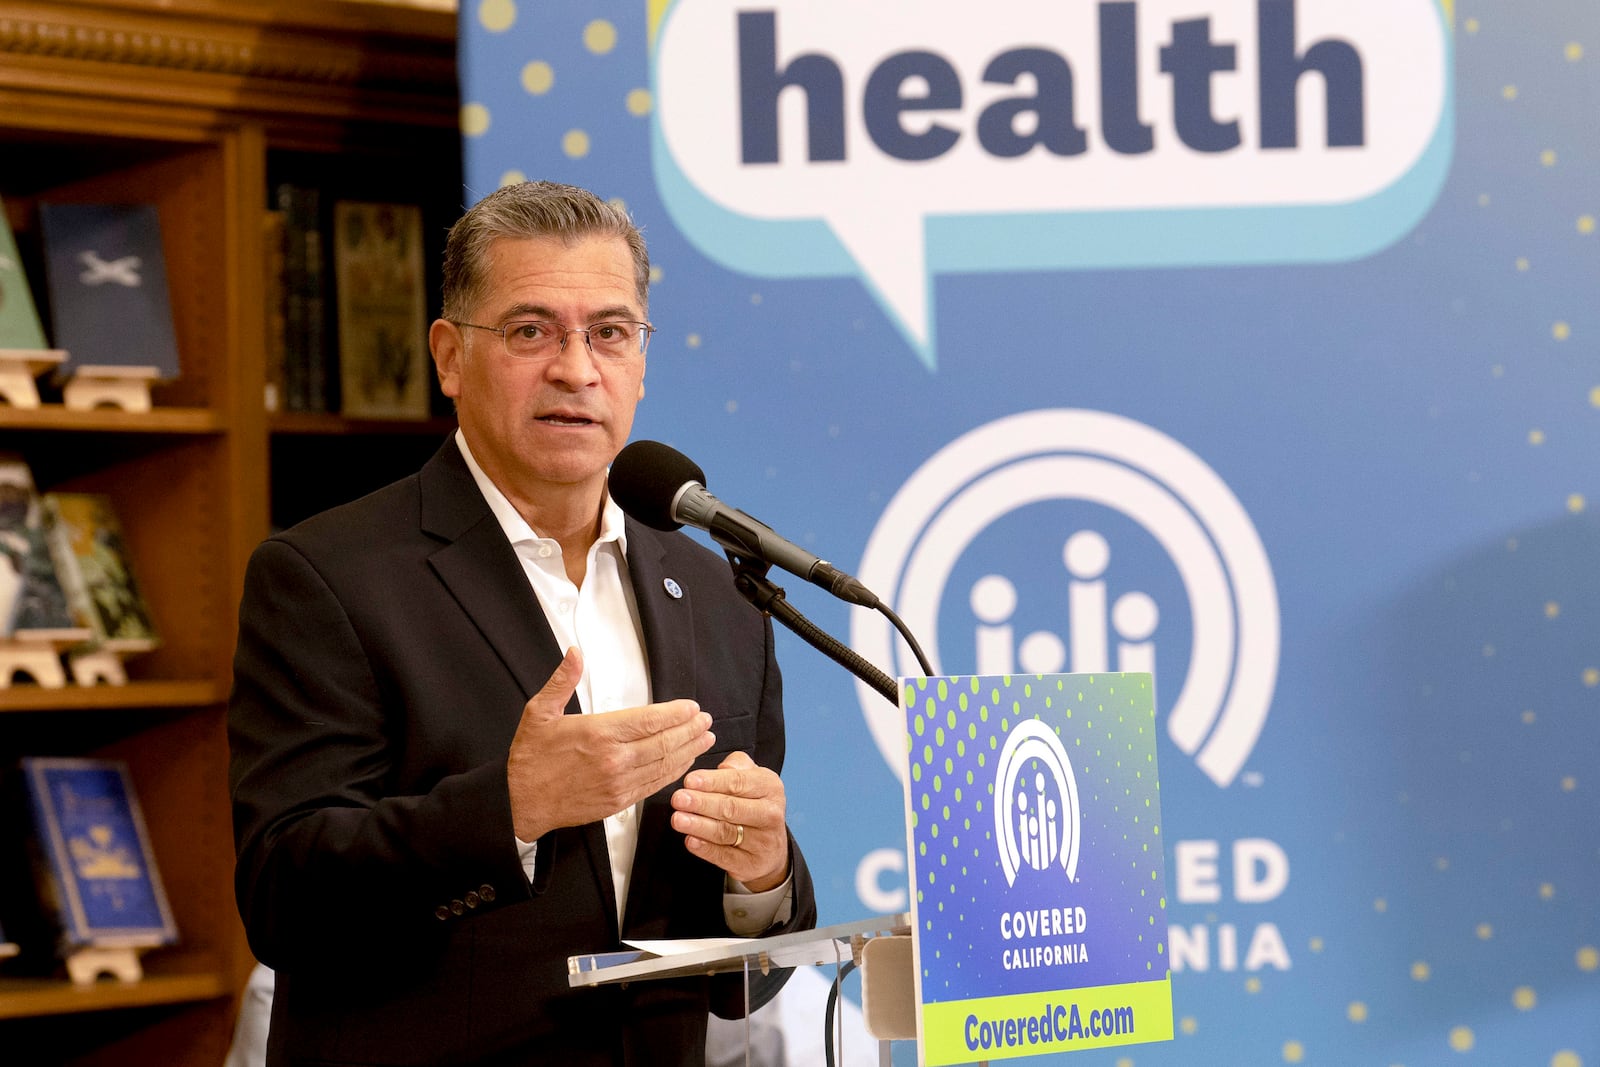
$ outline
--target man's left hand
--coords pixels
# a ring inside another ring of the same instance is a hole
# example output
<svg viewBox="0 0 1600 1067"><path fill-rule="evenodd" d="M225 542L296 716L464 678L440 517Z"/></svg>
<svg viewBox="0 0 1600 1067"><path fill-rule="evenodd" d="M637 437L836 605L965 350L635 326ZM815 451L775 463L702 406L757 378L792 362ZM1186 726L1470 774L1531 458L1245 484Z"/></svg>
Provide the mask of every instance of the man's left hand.
<svg viewBox="0 0 1600 1067"><path fill-rule="evenodd" d="M672 826L685 835L687 847L757 893L776 888L788 877L788 843L784 786L777 772L758 766L745 752L733 752L714 770L694 770L686 776L684 786L672 795Z"/></svg>

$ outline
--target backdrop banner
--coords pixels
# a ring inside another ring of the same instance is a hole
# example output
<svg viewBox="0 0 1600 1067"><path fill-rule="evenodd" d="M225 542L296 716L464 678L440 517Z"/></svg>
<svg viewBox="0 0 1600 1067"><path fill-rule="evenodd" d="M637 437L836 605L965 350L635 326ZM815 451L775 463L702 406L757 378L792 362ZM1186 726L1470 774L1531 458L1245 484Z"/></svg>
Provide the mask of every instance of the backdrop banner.
<svg viewBox="0 0 1600 1067"><path fill-rule="evenodd" d="M1154 682L1174 1041L1047 1056L1091 1066L1276 1063L1600 1067L1600 255L1600 9L1590 0L1103 0L1097 3L927 0L460 0L467 201L524 176L574 182L627 205L651 244L653 344L635 437L663 440L702 465L713 493L863 580L907 622L939 675L1150 672ZM785 773L792 825L817 875L823 923L909 909L904 809L905 721L893 703L781 628L790 742ZM774 573L800 611L894 677L922 673L885 618Z"/></svg>

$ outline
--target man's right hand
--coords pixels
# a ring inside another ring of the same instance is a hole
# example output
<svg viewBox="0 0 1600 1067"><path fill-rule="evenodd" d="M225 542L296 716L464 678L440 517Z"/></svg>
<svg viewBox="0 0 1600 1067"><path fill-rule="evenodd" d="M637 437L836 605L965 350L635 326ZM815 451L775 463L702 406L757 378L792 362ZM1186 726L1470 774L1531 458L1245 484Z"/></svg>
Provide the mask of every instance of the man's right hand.
<svg viewBox="0 0 1600 1067"><path fill-rule="evenodd" d="M599 714L567 715L564 711L582 676L582 655L576 647L570 649L543 688L526 703L508 756L508 778L515 837L531 843L553 829L597 821L625 809L684 776L696 758L712 747L711 718L692 700L682 699Z"/></svg>

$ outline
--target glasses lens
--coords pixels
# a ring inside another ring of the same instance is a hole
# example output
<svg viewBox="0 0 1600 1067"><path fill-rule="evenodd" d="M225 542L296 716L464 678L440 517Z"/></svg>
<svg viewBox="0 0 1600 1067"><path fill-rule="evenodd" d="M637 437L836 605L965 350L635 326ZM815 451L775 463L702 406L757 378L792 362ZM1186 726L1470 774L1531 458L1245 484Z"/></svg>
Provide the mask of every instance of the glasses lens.
<svg viewBox="0 0 1600 1067"><path fill-rule="evenodd" d="M611 321L596 324L587 329L591 347L596 354L612 358L624 358L638 354L641 350L640 340L641 328L637 323L625 321Z"/></svg>
<svg viewBox="0 0 1600 1067"><path fill-rule="evenodd" d="M505 346L508 353L515 358L542 358L556 354L560 350L563 328L558 324L539 321L521 321L507 324L504 333Z"/></svg>

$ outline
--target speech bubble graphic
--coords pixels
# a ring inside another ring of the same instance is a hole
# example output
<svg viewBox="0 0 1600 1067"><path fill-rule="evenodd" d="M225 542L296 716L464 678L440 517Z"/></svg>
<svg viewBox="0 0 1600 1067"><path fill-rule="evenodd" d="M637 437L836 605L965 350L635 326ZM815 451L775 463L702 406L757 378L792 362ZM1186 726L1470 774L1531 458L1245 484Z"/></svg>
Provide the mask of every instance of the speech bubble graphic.
<svg viewBox="0 0 1600 1067"><path fill-rule="evenodd" d="M935 367L931 277L937 273L1331 261L1370 255L1407 233L1432 206L1451 155L1450 43L1445 14L1433 0L1130 0L1051 5L1005 0L978 5L950 0L678 0L655 11L653 162L664 202L681 229L704 253L734 269L768 277L860 276L929 368Z"/></svg>

